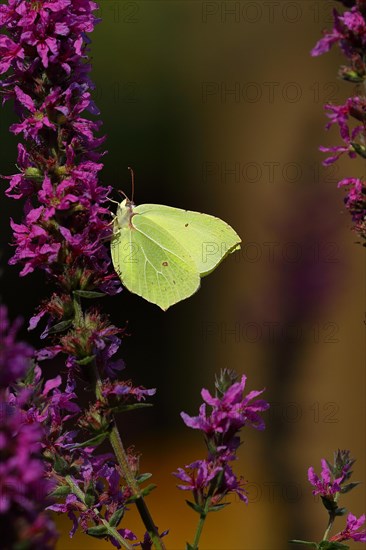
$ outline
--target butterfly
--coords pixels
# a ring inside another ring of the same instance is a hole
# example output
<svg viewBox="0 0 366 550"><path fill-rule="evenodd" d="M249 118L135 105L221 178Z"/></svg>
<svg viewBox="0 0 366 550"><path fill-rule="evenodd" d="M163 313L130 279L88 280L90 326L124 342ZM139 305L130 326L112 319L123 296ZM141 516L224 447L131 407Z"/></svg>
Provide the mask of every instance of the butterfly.
<svg viewBox="0 0 366 550"><path fill-rule="evenodd" d="M219 218L205 214L157 204L143 204L137 206L127 198L118 204L113 223L113 235L111 241L111 253L113 265L123 284L128 290L157 305L165 311L171 306L193 295L200 288L200 279L213 271L227 255L240 248L241 239L229 225Z"/></svg>

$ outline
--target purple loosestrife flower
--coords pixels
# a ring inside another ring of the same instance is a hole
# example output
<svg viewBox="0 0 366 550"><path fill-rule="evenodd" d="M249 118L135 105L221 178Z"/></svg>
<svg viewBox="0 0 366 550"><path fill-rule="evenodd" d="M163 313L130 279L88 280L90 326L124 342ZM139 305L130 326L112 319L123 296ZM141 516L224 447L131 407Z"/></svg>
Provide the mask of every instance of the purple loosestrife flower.
<svg viewBox="0 0 366 550"><path fill-rule="evenodd" d="M339 76L344 80L356 83L364 83L366 79L366 4L364 0L350 1L342 1L342 4L352 9L341 14L334 10L334 27L332 31L325 34L312 51L313 56L321 55L329 50L333 44L338 44L345 55L349 65L340 67ZM344 105L325 105L330 121L325 128L329 129L334 124L338 125L344 144L331 147L320 147L320 151L332 154L324 161L324 165L329 165L335 162L345 153L351 158L359 157L366 159L365 137L366 107L366 96L356 96L348 98ZM350 186L350 190L345 199L346 208L351 212L353 224L353 230L360 235L362 239L366 239L366 216L365 183L357 178L347 178L340 182L338 186ZM357 123L354 127L350 128L350 120Z"/></svg>
<svg viewBox="0 0 366 550"><path fill-rule="evenodd" d="M320 477L315 473L313 466L308 469L308 477L309 481L314 488L312 492L315 495L320 495L324 506L332 517L336 515L343 515L344 509L339 509L337 503L340 495L344 493L348 492L358 485L358 482L348 483L352 473L351 468L355 461L350 456L350 452L346 450L338 450L334 455L334 461L332 466L326 459L321 459L322 469Z"/></svg>
<svg viewBox="0 0 366 550"><path fill-rule="evenodd" d="M354 223L354 230L366 239L366 183L357 178L347 178L342 180L338 183L338 187L348 187L349 190L344 200L345 204L351 215Z"/></svg>
<svg viewBox="0 0 366 550"><path fill-rule="evenodd" d="M192 491L195 503L190 505L197 511L203 511L208 504L214 508L229 494L237 494L242 501L247 502L243 481L235 475L229 463L236 459L236 452L241 442L239 431L247 425L263 431L265 426L260 414L269 408L269 404L264 400L256 399L263 391L253 391L244 396L246 376L242 376L240 382L236 382L237 376L231 371L224 370L216 382L216 397L212 396L208 390L203 389L201 393L205 403L200 406L199 416L191 417L182 411L181 416L188 427L201 430L204 435L209 453L207 459L195 461L173 474L186 485L178 485L179 489ZM211 410L207 412L207 404ZM206 513L211 510L207 508Z"/></svg>
<svg viewBox="0 0 366 550"><path fill-rule="evenodd" d="M73 523L70 533L71 538L79 527L87 533L93 524L101 524L101 517L108 521L118 512L121 519L126 507L126 502L130 495L129 489L122 486L121 478L110 455L92 456L89 452L81 451L81 465L75 467L78 471L69 477L83 497L70 492L64 502L51 505L49 509L59 513L66 513ZM118 533L128 540L136 540L136 536L129 529L118 529ZM120 547L115 540L111 542L118 548Z"/></svg>
<svg viewBox="0 0 366 550"><path fill-rule="evenodd" d="M341 16L337 10L333 10L334 23L334 27L331 32L325 32L324 36L316 45L311 52L313 56L318 56L328 52L334 44L338 43L343 52L347 57L352 58L354 54L358 54L366 44L366 24L363 16L360 12L358 7L352 7L352 10L346 12Z"/></svg>
<svg viewBox="0 0 366 550"><path fill-rule="evenodd" d="M43 349L36 355L39 360L49 359L53 358L60 353L67 354L66 365L73 374L82 374L83 366L87 366L91 361L95 360L101 372L106 376L115 378L117 374L124 368L124 363L121 359L113 360L113 356L117 353L121 343L121 339L117 336L125 332L111 324L108 317L102 315L95 309L91 309L85 313L82 326L70 329L65 335L58 338L55 345ZM41 311L36 317L31 320L31 325L33 328L45 311ZM48 335L48 329L46 329L42 336Z"/></svg>
<svg viewBox="0 0 366 550"><path fill-rule="evenodd" d="M313 467L310 467L308 471L308 476L309 482L314 486L313 495L319 495L325 498L333 500L334 496L341 491L341 485L344 479L344 475L343 474L339 477L335 479L333 477L329 465L325 459L321 459L322 469L320 477L316 474Z"/></svg>
<svg viewBox="0 0 366 550"><path fill-rule="evenodd" d="M116 462L96 455L96 447L116 429L109 398L125 408L147 405L141 402L154 391L121 383L114 384L114 379L124 365L121 359L115 358L121 343L121 332L98 308L83 309L83 300L118 294L122 286L111 264L108 243L112 233L110 212L106 205L111 188L100 184L99 173L103 166L101 160L105 152L100 149L105 139L99 135L101 121L94 119L99 113L91 98L92 83L89 78L90 66L87 60L89 38L85 35L93 30L97 20L94 13L98 6L90 0L8 0L0 9L0 25L3 29L0 44L1 93L4 101L13 100L18 119L9 129L24 142L18 145L18 173L2 177L8 181L7 197L24 200L23 220L11 220L15 252L9 263L20 266L21 277L40 269L56 287L50 299L44 301L30 321L29 328L34 329L42 318L46 325L40 338L49 340L48 345L36 353L37 360L54 358L58 354L65 354L65 385L60 375L43 383L40 368L36 366L10 398L13 405L21 409L23 416L32 427L42 422L43 432L40 450L43 454L47 476L58 485L52 495L64 501L51 505L52 509L67 513L74 522L74 531L78 525L90 535L108 539L119 548L122 536L133 541L136 537L128 530L118 528L128 498L139 496L141 506L146 506L136 487L140 480L131 480L137 460ZM93 389L97 395L83 413L75 402L79 377L85 389ZM153 524L149 535L158 537ZM135 399L132 405L124 403L127 398ZM117 456L124 453L119 442ZM127 479L131 487L122 487ZM104 393L99 391L99 381Z"/></svg>
<svg viewBox="0 0 366 550"><path fill-rule="evenodd" d="M37 268L44 270L65 290L99 290L110 295L120 291L120 284L113 270L105 241L111 233L109 210L104 206L111 188L98 185L98 173L102 168L100 147L104 138L95 137L102 123L85 118L84 111L99 114L89 94L93 86L88 77L90 66L85 62L87 41L83 33L92 31L97 21L93 13L97 5L89 0L60 0L32 3L21 0L12 0L0 7L0 23L8 34L0 37L0 51L2 55L0 70L3 74L2 88L4 101L13 99L21 121L12 125L11 132L24 137L30 146L18 145L18 163L20 173L5 177L11 181L7 192L8 196L27 199L23 223L12 222L16 251L10 263L22 265L21 275L26 275Z"/></svg>
<svg viewBox="0 0 366 550"><path fill-rule="evenodd" d="M127 401L129 397L135 398L137 402L145 401L146 397L149 397L155 395L156 391L154 388L148 389L141 387L133 387L131 382L127 381L114 381L104 380L101 390L103 397L109 397L114 396L120 400L122 399Z"/></svg>
<svg viewBox="0 0 366 550"><path fill-rule="evenodd" d="M349 540L352 540L356 542L366 542L366 530L359 531L360 527L365 523L365 514L361 515L359 519L350 512L347 517L347 524L345 529L339 533L335 535L330 538L330 542L341 542Z"/></svg>
<svg viewBox="0 0 366 550"><path fill-rule="evenodd" d="M345 529L329 538L330 532L337 517L345 516L347 510L343 507L339 507L339 500L342 494L348 493L360 483L356 482L348 482L352 475L351 468L355 461L350 455L350 451L338 449L334 454L333 464L330 464L326 459L321 459L322 469L320 478L314 471L313 466L308 469L308 478L313 487L313 494L321 496L322 502L328 513L329 517L327 527L323 536L323 540L319 543L301 540L291 540L292 543L302 544L318 548L350 548L340 543L348 540L352 540L356 542L366 542L366 530L359 530L365 522L365 514L358 518L351 513L348 514L347 521Z"/></svg>
<svg viewBox="0 0 366 550"><path fill-rule="evenodd" d="M234 451L240 444L240 440L236 435L239 430L246 425L250 425L256 429L263 430L265 426L264 422L259 413L263 412L269 408L269 404L263 400L253 400L257 397L262 394L264 390L250 392L247 396L243 397L247 376L243 375L240 382L235 382L217 397L212 397L209 391L205 389L202 390L201 395L205 403L201 405L198 417L191 417L182 411L181 416L188 427L201 430L205 433L208 440L215 442L213 449L220 447L220 451L224 447ZM211 407L211 412L207 415L206 404Z"/></svg>
<svg viewBox="0 0 366 550"><path fill-rule="evenodd" d="M83 416L81 409L76 403L75 385L70 378L65 390L61 390L62 378L58 376L43 383L41 369L37 365L27 377L27 383L22 385L18 395L12 395L12 403L22 408L23 417L28 425L42 423L43 431L42 442L37 444L42 450L45 460L47 477L53 482L53 498L61 501L49 505L48 510L67 514L73 524L70 535L74 535L79 526L83 531L93 536L94 528L102 527L104 520L108 522L113 519L116 530L124 539L136 540L135 536L130 530L118 527L131 494L130 488L125 486L112 454L95 455L96 442L92 439L83 443L79 442L79 431L74 429L80 427L93 436L93 428L97 434L104 426L97 423L98 418L103 420L102 416L92 415L88 410ZM137 473L138 459L131 452L128 459ZM119 549L119 542L106 532L104 535ZM70 481L65 481L67 475Z"/></svg>

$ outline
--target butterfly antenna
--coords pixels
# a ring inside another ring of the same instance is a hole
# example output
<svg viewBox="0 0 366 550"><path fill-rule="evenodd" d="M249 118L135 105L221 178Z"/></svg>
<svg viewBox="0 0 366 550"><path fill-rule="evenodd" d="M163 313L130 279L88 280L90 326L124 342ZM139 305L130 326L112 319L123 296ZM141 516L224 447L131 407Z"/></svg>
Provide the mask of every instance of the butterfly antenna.
<svg viewBox="0 0 366 550"><path fill-rule="evenodd" d="M125 193L125 192L121 190L117 190L117 192L124 196L127 201L129 201L129 199Z"/></svg>
<svg viewBox="0 0 366 550"><path fill-rule="evenodd" d="M133 204L134 196L134 187L135 189L134 182L134 170L130 167L128 167L129 172L130 170L131 178L132 193L132 197L131 201Z"/></svg>

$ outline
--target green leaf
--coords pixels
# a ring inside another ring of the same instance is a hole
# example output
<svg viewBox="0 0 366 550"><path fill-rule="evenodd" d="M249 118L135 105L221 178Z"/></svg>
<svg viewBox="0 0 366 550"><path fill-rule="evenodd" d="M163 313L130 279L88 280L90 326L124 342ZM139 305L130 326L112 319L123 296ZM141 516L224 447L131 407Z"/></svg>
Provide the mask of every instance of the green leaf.
<svg viewBox="0 0 366 550"><path fill-rule="evenodd" d="M188 543L186 543L186 550L197 550L195 547Z"/></svg>
<svg viewBox="0 0 366 550"><path fill-rule="evenodd" d="M345 507L341 508L337 508L334 513L337 516L342 516L346 514L347 510L347 508L343 508Z"/></svg>
<svg viewBox="0 0 366 550"><path fill-rule="evenodd" d="M49 334L53 334L65 331L66 330L72 325L72 320L68 319L70 320L65 320L58 323L52 326L47 332Z"/></svg>
<svg viewBox="0 0 366 550"><path fill-rule="evenodd" d="M289 541L289 543L300 544L304 545L311 546L317 549L319 548L318 544L315 542L306 541L294 539L293 539Z"/></svg>
<svg viewBox="0 0 366 550"><path fill-rule="evenodd" d="M364 77L360 75L357 72L350 70L346 72L341 71L340 74L341 78L345 80L346 81L354 83L362 83L365 79Z"/></svg>
<svg viewBox="0 0 366 550"><path fill-rule="evenodd" d="M141 484L152 477L152 474L150 473L143 473L145 474L140 474L136 479L137 483Z"/></svg>
<svg viewBox="0 0 366 550"><path fill-rule="evenodd" d="M51 497L61 497L66 496L71 493L71 488L67 485L57 487L54 491L53 490L50 494Z"/></svg>
<svg viewBox="0 0 366 550"><path fill-rule="evenodd" d="M187 500L186 501L187 505L191 507L194 511L200 514L202 514L204 513L204 509L199 504L191 502Z"/></svg>
<svg viewBox="0 0 366 550"><path fill-rule="evenodd" d="M156 484L149 484L148 486L142 489L141 494L144 497L150 494L157 486Z"/></svg>
<svg viewBox="0 0 366 550"><path fill-rule="evenodd" d="M361 157L366 158L366 148L362 145L358 143L354 142L350 142L353 147L356 153L360 155Z"/></svg>
<svg viewBox="0 0 366 550"><path fill-rule="evenodd" d="M219 511L224 508L230 504L228 501L227 503L225 503L214 505L210 507L209 506L208 512L215 512Z"/></svg>
<svg viewBox="0 0 366 550"><path fill-rule="evenodd" d="M89 299L102 298L106 296L106 294L101 292L94 291L76 290L72 293L75 295L84 298Z"/></svg>
<svg viewBox="0 0 366 550"><path fill-rule="evenodd" d="M109 521L110 526L113 527L118 527L119 524L124 514L125 510L123 507L119 509L112 515L112 516Z"/></svg>
<svg viewBox="0 0 366 550"><path fill-rule="evenodd" d="M76 361L80 366L84 366L89 364L94 361L95 357L95 355L91 355L93 356L88 356Z"/></svg>
<svg viewBox="0 0 366 550"><path fill-rule="evenodd" d="M95 501L95 486L93 482L91 481L89 484L85 494L85 502L89 509L90 508L93 506L93 505Z"/></svg>
<svg viewBox="0 0 366 550"><path fill-rule="evenodd" d="M103 525L98 525L100 526L95 526L90 528L86 531L88 535L98 538L104 538L107 534L108 536L108 529L107 527Z"/></svg>
<svg viewBox="0 0 366 550"><path fill-rule="evenodd" d="M24 379L24 385L27 386L32 384L34 380L35 376L35 364L32 360L32 363L26 374L25 378Z"/></svg>
<svg viewBox="0 0 366 550"><path fill-rule="evenodd" d="M331 500L325 497L321 496L322 501L324 506L329 512L333 512L334 513L337 508L337 503L333 500Z"/></svg>
<svg viewBox="0 0 366 550"><path fill-rule="evenodd" d="M140 496L136 495L137 496L134 495L130 496L126 501L127 503L131 503L137 501L140 497L141 496L145 497L157 487L157 485L153 484L148 485L148 486L141 490Z"/></svg>
<svg viewBox="0 0 366 550"><path fill-rule="evenodd" d="M340 492L343 494L347 493L353 489L361 483L362 482L352 482L343 486L342 487Z"/></svg>
<svg viewBox="0 0 366 550"><path fill-rule="evenodd" d="M56 473L60 475L66 475L69 471L69 466L67 462L61 457L57 455L56 455L53 463L53 467Z"/></svg>
<svg viewBox="0 0 366 550"><path fill-rule="evenodd" d="M96 446L102 443L108 435L108 432L104 432L84 442L75 445L70 449L74 450L74 449L86 447L91 446Z"/></svg>
<svg viewBox="0 0 366 550"><path fill-rule="evenodd" d="M345 550L349 549L349 546L338 542L334 542L326 540L324 540L319 543L319 549L322 550Z"/></svg>

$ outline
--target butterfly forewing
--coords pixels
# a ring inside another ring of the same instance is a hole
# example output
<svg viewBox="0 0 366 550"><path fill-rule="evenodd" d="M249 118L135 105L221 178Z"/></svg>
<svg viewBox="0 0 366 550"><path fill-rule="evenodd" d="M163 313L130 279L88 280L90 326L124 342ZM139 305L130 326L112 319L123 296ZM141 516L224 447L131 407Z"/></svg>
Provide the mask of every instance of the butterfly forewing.
<svg viewBox="0 0 366 550"><path fill-rule="evenodd" d="M117 272L126 288L165 310L172 305L190 296L199 288L200 278L195 264L191 257L180 243L170 233L150 219L137 213L132 218L132 226L121 229L114 235L111 246L113 264Z"/></svg>
<svg viewBox="0 0 366 550"><path fill-rule="evenodd" d="M139 218L150 221L162 228L181 245L193 260L201 277L209 274L227 255L240 247L241 239L231 227L222 220L213 216L162 205L144 204L136 207L133 211L139 214Z"/></svg>

